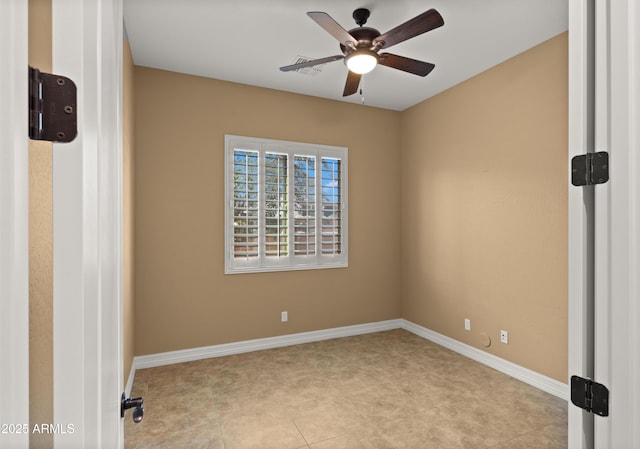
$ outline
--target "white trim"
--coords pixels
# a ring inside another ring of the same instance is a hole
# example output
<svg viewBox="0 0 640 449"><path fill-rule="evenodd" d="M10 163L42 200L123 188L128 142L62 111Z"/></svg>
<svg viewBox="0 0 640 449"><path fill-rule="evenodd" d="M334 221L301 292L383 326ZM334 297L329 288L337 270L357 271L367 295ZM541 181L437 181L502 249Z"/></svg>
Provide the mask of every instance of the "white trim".
<svg viewBox="0 0 640 449"><path fill-rule="evenodd" d="M568 385L496 356L416 324L406 320L402 320L402 328L419 336L485 365L495 369L503 373L562 399L568 400L569 396Z"/></svg>
<svg viewBox="0 0 640 449"><path fill-rule="evenodd" d="M135 373L138 368L136 362L136 358L134 357L132 361L130 370L124 391L126 397L130 397L135 377Z"/></svg>
<svg viewBox="0 0 640 449"><path fill-rule="evenodd" d="M141 369L224 356L289 346L325 340L397 329L402 327L402 320L397 319L377 322L292 334L210 346L134 357L134 364L137 369Z"/></svg>
<svg viewBox="0 0 640 449"><path fill-rule="evenodd" d="M593 378L593 288L591 283L593 258L591 221L593 216L593 189L573 187L568 180L567 184L568 194L568 374ZM569 79L568 151L567 168L571 158L594 150L594 89L595 65L594 30L595 0L569 0L569 39L568 43L569 59L568 70ZM570 404L568 408L568 447L572 449L582 449L593 448L594 438L594 416Z"/></svg>
<svg viewBox="0 0 640 449"><path fill-rule="evenodd" d="M568 385L458 341L403 319L390 320L280 336L174 351L135 357L132 366L132 371L141 369L244 353L351 336L384 331L401 328L471 359L488 366L562 399L568 400ZM132 374L129 380L133 384Z"/></svg>
<svg viewBox="0 0 640 449"><path fill-rule="evenodd" d="M619 184L622 179L613 175L614 167L622 160L616 156L611 145L611 116L612 111L611 92L614 87L611 83L612 54L611 41L610 14L611 7L608 0L595 0L594 46L595 50L594 85L594 151L607 150L610 154L610 177L614 180L593 188L593 287L593 370L590 378L610 388L609 405L615 404L612 377L612 349L611 345L612 315L610 296L612 289L612 236L613 227L612 216L613 197L612 199L613 184ZM610 417L604 420L594 416L593 424L594 434L594 448L633 447L627 444L613 444L612 426L614 422L622 422L621 415L615 416L610 406ZM624 1L615 0L611 3L624 4ZM627 396L630 390L625 389L622 395ZM624 190L622 194L623 202L627 198ZM625 232L620 232L619 236L626 238Z"/></svg>
<svg viewBox="0 0 640 449"><path fill-rule="evenodd" d="M123 427L120 415L120 397L123 391L121 319L122 289L121 170L122 158L122 0L52 0L52 36L53 72L71 78L77 85L78 135L73 142L53 145L53 305L53 386L54 394L53 413L54 423L63 426L74 425L74 433L54 433L54 447L75 448L96 447L119 448L123 446Z"/></svg>
<svg viewBox="0 0 640 449"><path fill-rule="evenodd" d="M640 448L640 389L637 384L640 373L640 335L637 324L640 319L638 271L640 267L640 241L638 237L640 230L640 183L638 179L640 140L638 121L640 117L640 90L637 85L640 72L640 26L638 22L640 11L637 0L602 0L606 33L596 33L596 38L606 49L602 64L607 71L608 79L603 87L608 114L603 114L601 127L607 130L603 143L610 154L610 180L604 189L596 189L596 249L602 248L602 254L596 253L596 260L599 264L596 269L596 327L595 380L609 387L609 419L596 419L596 448ZM602 222L606 228L602 233L598 227Z"/></svg>
<svg viewBox="0 0 640 449"><path fill-rule="evenodd" d="M29 424L29 291L28 226L28 139L27 131L28 25L28 2L24 0L1 1L0 9L0 96L3 100L0 110L0 358L0 424ZM29 432L23 433L0 434L0 448L27 448L29 444Z"/></svg>

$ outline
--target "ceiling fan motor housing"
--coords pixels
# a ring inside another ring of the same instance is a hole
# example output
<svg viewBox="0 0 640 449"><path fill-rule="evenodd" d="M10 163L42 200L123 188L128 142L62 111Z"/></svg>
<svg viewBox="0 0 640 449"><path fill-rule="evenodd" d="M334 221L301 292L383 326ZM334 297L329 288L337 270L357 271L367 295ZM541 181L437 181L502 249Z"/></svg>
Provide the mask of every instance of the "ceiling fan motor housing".
<svg viewBox="0 0 640 449"><path fill-rule="evenodd" d="M349 30L349 34L353 36L358 42L357 48L351 48L341 43L340 46L341 51L346 55L348 55L354 51L358 49L369 49L374 51L378 50L373 48L373 41L376 37L380 36L380 32L374 28L366 27L360 27Z"/></svg>

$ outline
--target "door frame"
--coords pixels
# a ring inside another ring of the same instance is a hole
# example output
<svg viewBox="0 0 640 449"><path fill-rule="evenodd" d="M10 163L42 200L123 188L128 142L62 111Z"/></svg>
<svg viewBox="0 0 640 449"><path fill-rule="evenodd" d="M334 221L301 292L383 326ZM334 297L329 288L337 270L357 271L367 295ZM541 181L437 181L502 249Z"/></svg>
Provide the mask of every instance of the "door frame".
<svg viewBox="0 0 640 449"><path fill-rule="evenodd" d="M0 424L21 425L19 431L0 435L0 448L28 448L29 444L29 284L28 237L28 141L27 128L28 106L27 102L28 82L28 0L11 0L0 3L0 96L3 100L0 110L0 325L0 414ZM23 432L25 423L27 432Z"/></svg>
<svg viewBox="0 0 640 449"><path fill-rule="evenodd" d="M54 422L64 428L73 425L73 432L54 434L54 447L67 448L101 447L118 448L123 446L123 427L120 415L120 395L123 390L122 335L122 53L123 25L122 0L52 0L52 36L53 72L71 78L77 84L78 136L70 143L53 145L53 234L54 256L53 267L54 290L53 335L54 357Z"/></svg>
<svg viewBox="0 0 640 449"><path fill-rule="evenodd" d="M640 75L640 9L636 0L596 0L596 47L603 55L596 57L596 148L610 153L610 182L595 190L595 339L594 370L595 380L606 385L610 391L610 418L595 420L595 448L640 447L640 387L637 382L640 377L640 283L637 276L640 271L640 174L640 90L637 85Z"/></svg>
<svg viewBox="0 0 640 449"><path fill-rule="evenodd" d="M594 151L608 151L610 155L610 182L594 187L569 187L569 374L590 378L607 386L610 392L609 417L593 416L569 404L568 419L569 448L640 447L640 388L637 383L640 373L640 332L637 325L640 321L640 284L637 278L640 267L640 184L637 174L640 169L640 133L636 124L640 121L640 89L636 86L640 75L640 9L634 0L569 0L569 157Z"/></svg>
<svg viewBox="0 0 640 449"><path fill-rule="evenodd" d="M568 178L568 365L568 377L575 375L587 378L593 378L593 329L590 324L593 320L594 291L592 282L593 272L593 187L573 187ZM568 156L567 167L571 166L570 162L573 157L594 151L594 142L595 60L594 35L595 5L592 0L569 0L569 33L568 48L569 52L568 101L569 110L568 131ZM569 403L568 410L568 447L572 449L593 449L593 416Z"/></svg>

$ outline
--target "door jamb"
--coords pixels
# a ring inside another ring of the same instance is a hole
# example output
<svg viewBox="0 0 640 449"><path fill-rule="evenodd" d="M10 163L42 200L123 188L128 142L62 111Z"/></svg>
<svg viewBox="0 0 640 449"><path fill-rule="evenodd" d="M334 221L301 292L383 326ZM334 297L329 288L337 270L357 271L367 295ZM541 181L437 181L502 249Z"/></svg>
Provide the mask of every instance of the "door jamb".
<svg viewBox="0 0 640 449"><path fill-rule="evenodd" d="M28 115L27 99L28 95L28 0L13 0L0 4L0 90L3 105L0 111L0 318L0 423L23 426L18 429L27 431L0 435L0 448L29 448L29 291L28 192L28 139L26 122Z"/></svg>
<svg viewBox="0 0 640 449"><path fill-rule="evenodd" d="M593 319L593 285L589 282L593 277L593 218L593 187L573 187L568 178L568 371L569 375L593 378L593 329L589 324ZM569 127L568 168L572 157L594 151L594 137L593 133L594 119L594 36L593 27L595 10L593 0L569 0ZM593 416L569 403L568 414L568 447L572 449L588 449L593 447Z"/></svg>
<svg viewBox="0 0 640 449"><path fill-rule="evenodd" d="M123 390L122 359L122 40L122 0L52 0L52 30L53 72L70 78L77 84L78 134L72 143L53 144L54 302L54 422L64 428L73 425L73 432L54 434L54 446L68 448L100 447L119 448L123 447L123 425L120 415L120 395Z"/></svg>

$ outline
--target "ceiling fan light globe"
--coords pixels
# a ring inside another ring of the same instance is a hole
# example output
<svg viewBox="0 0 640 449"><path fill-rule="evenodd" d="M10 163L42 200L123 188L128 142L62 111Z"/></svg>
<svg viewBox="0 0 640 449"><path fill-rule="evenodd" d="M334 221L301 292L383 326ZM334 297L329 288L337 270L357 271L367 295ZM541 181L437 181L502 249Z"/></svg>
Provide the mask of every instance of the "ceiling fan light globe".
<svg viewBox="0 0 640 449"><path fill-rule="evenodd" d="M378 55L372 51L366 50L358 50L348 56L345 60L345 62L349 70L355 73L360 74L365 74L371 71L377 65L378 59Z"/></svg>

